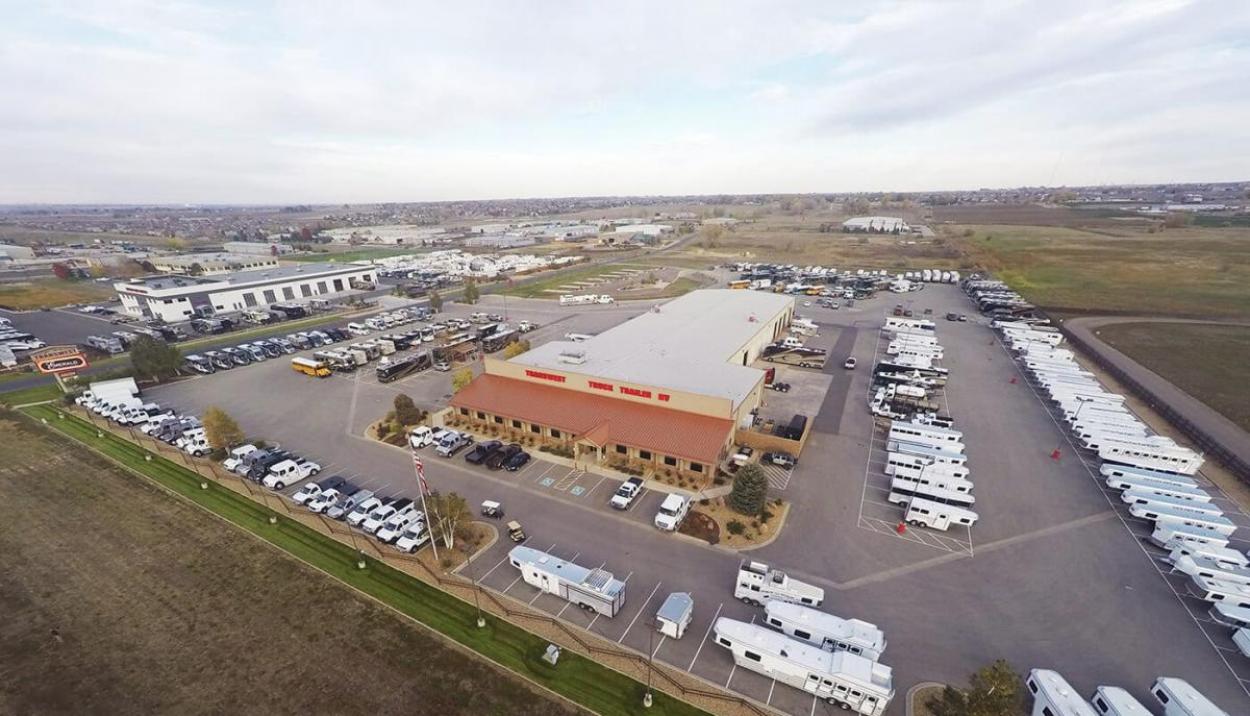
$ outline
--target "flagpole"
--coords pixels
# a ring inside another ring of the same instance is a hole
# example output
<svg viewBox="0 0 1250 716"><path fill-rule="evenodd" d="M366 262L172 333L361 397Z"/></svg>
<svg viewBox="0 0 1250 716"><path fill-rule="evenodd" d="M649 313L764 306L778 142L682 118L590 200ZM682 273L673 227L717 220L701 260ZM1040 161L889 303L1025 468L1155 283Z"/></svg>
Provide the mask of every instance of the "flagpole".
<svg viewBox="0 0 1250 716"><path fill-rule="evenodd" d="M423 464L416 452L412 453L414 466L418 479L421 498L422 508L426 522L426 528L430 535L430 540L436 563L439 560L437 547L436 543L437 539L433 529L433 520L426 503L427 484L424 475L423 468Z"/></svg>

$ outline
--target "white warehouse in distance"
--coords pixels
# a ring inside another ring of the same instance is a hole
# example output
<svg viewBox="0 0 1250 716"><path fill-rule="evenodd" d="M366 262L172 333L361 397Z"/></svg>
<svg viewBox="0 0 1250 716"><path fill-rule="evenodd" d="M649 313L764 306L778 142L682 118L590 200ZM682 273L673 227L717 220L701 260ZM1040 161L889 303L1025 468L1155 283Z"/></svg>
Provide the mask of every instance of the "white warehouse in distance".
<svg viewBox="0 0 1250 716"><path fill-rule="evenodd" d="M277 303L335 296L350 290L358 282L376 285L376 268L369 266L322 264L305 264L260 271L245 271L209 277L195 277L179 275L140 278L114 284L126 314L144 319L154 318L169 322L185 321L198 315L210 315L258 308Z"/></svg>

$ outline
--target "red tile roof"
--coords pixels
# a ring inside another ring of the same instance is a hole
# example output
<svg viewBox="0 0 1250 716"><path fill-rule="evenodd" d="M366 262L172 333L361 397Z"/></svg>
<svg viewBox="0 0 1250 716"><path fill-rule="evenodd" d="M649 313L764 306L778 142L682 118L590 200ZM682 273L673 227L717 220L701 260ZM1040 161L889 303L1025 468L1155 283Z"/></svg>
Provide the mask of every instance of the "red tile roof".
<svg viewBox="0 0 1250 716"><path fill-rule="evenodd" d="M733 421L527 382L484 373L454 396L450 405L556 428L599 445L618 443L707 464L715 464L733 428Z"/></svg>

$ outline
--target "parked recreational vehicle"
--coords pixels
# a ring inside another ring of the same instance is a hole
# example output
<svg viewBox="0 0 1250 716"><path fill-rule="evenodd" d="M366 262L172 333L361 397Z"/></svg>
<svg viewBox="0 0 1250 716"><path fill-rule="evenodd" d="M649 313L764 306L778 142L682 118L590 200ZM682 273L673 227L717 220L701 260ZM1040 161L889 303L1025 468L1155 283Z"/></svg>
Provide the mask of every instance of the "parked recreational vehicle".
<svg viewBox="0 0 1250 716"><path fill-rule="evenodd" d="M1204 462L1202 455L1182 446L1160 446L1154 447L1108 441L1099 447L1098 454L1099 458L1107 462L1112 462L1137 467L1189 475L1195 474Z"/></svg>
<svg viewBox="0 0 1250 716"><path fill-rule="evenodd" d="M1186 681L1176 677L1159 677L1151 689L1152 694L1164 708L1164 716L1230 716L1227 712L1217 706Z"/></svg>
<svg viewBox="0 0 1250 716"><path fill-rule="evenodd" d="M626 585L604 569L588 569L538 550L523 546L516 546L509 553L509 562L519 570L525 582L543 591L560 597L584 609L592 610L604 616L612 617L623 608L625 601Z"/></svg>
<svg viewBox="0 0 1250 716"><path fill-rule="evenodd" d="M1208 613L1212 620L1224 625L1239 629L1250 628L1250 610L1222 603L1216 603L1211 606Z"/></svg>
<svg viewBox="0 0 1250 716"><path fill-rule="evenodd" d="M899 331L907 331L925 333L932 333L936 330L936 325L932 320L924 319L909 318L897 316L886 316L883 330L894 332Z"/></svg>
<svg viewBox="0 0 1250 716"><path fill-rule="evenodd" d="M1125 690L1119 687L1099 686L1090 700L1096 712L1105 716L1151 716L1150 712L1135 698Z"/></svg>
<svg viewBox="0 0 1250 716"><path fill-rule="evenodd" d="M1086 449L1096 450L1100 443L1109 439L1141 439L1147 437L1144 428L1135 428L1130 425L1096 425L1092 427L1087 426L1073 427L1072 432L1073 437L1081 442Z"/></svg>
<svg viewBox="0 0 1250 716"><path fill-rule="evenodd" d="M974 511L953 505L939 503L931 500L913 496L908 503L904 517L904 521L910 524L918 526L925 526L944 531L952 525L963 525L969 527L976 523L978 516Z"/></svg>
<svg viewBox="0 0 1250 716"><path fill-rule="evenodd" d="M911 500L917 497L949 505L955 505L967 507L975 503L975 498L971 493L971 488L961 491L947 488L926 482L906 480L896 477L891 480L891 490L887 497L888 502L901 506L906 507Z"/></svg>
<svg viewBox="0 0 1250 716"><path fill-rule="evenodd" d="M1171 525L1182 524L1208 531L1226 537L1234 532L1236 528L1235 524L1220 514L1211 514L1194 509L1189 506L1162 506L1135 504L1130 507L1130 512L1134 517Z"/></svg>
<svg viewBox="0 0 1250 716"><path fill-rule="evenodd" d="M1102 432L1091 437L1086 446L1090 449L1096 451L1103 445L1113 444L1127 446L1134 446L1144 449L1152 449L1176 447L1175 441L1166 436L1157 435L1135 436L1127 436L1115 435L1108 432Z"/></svg>
<svg viewBox="0 0 1250 716"><path fill-rule="evenodd" d="M1060 388L1049 393L1053 402L1058 403L1069 401L1075 406L1081 402L1087 402L1097 404L1108 404L1123 405L1125 397L1119 394L1108 392L1100 388L1095 390L1085 392L1078 390L1071 390Z"/></svg>
<svg viewBox="0 0 1250 716"><path fill-rule="evenodd" d="M1199 544L1210 547L1227 548L1229 541L1227 536L1210 530L1174 522L1157 523L1149 539L1155 545L1170 550L1175 543L1182 542L1189 544Z"/></svg>
<svg viewBox="0 0 1250 716"><path fill-rule="evenodd" d="M1222 515L1223 511L1211 501L1209 495L1202 491L1199 496L1206 499L1196 500L1184 495L1163 494L1153 490L1137 488L1130 488L1121 493L1121 499L1124 503L1188 508L1192 510L1209 514Z"/></svg>
<svg viewBox="0 0 1250 716"><path fill-rule="evenodd" d="M1170 563L1174 564L1183 557L1196 557L1208 560L1225 569L1240 568L1250 568L1250 558L1243 552L1225 547L1220 547L1181 540L1176 540L1165 546L1169 549L1169 555L1163 559Z"/></svg>
<svg viewBox="0 0 1250 716"><path fill-rule="evenodd" d="M889 667L845 651L829 652L757 625L721 617L714 624L716 644L731 650L736 665L815 695L831 704L840 705L864 716L882 716L893 698L892 671Z"/></svg>
<svg viewBox="0 0 1250 716"><path fill-rule="evenodd" d="M941 496L950 493L969 495L967 505L972 503L971 492L975 484L968 480L921 472L923 473L914 477L897 474L892 478L891 489L895 492L906 495L915 493L923 496L929 494ZM951 504L965 504L956 500Z"/></svg>
<svg viewBox="0 0 1250 716"><path fill-rule="evenodd" d="M886 640L883 632L873 624L855 619L845 619L823 612L796 604L773 600L765 605L765 621L768 625L778 629L788 636L816 646L828 651L843 650L877 662L886 647Z"/></svg>
<svg viewBox="0 0 1250 716"><path fill-rule="evenodd" d="M1031 716L1098 716L1091 705L1081 698L1076 690L1057 672L1045 669L1032 669L1026 681L1026 685L1034 700Z"/></svg>
<svg viewBox="0 0 1250 716"><path fill-rule="evenodd" d="M908 442L920 442L938 445L962 445L962 432L953 429L896 420L892 423L889 435L889 440L900 440Z"/></svg>
<svg viewBox="0 0 1250 716"><path fill-rule="evenodd" d="M1227 565L1221 563L1215 559L1199 556L1187 556L1179 557L1173 564L1174 570L1189 575L1199 575L1218 582L1226 582L1243 585L1250 585L1250 568Z"/></svg>
<svg viewBox="0 0 1250 716"><path fill-rule="evenodd" d="M1131 490L1147 494L1164 495L1178 497L1195 502L1210 502L1212 498L1206 491L1197 487L1187 487L1151 478L1125 477L1108 477L1105 481L1108 487L1121 490Z"/></svg>
<svg viewBox="0 0 1250 716"><path fill-rule="evenodd" d="M824 599L824 590L796 579L779 570L770 569L767 564L753 561L745 561L740 564L734 592L734 597L746 603L761 606L773 599L810 606L820 606Z"/></svg>
<svg viewBox="0 0 1250 716"><path fill-rule="evenodd" d="M920 478L949 479L966 481L970 473L966 467L935 462L928 458L917 455L895 452L889 452L884 470L885 475L915 480Z"/></svg>
<svg viewBox="0 0 1250 716"><path fill-rule="evenodd" d="M1104 463L1100 468L1100 474L1107 478L1146 478L1154 481L1165 482L1176 486L1198 488L1198 482L1191 477L1174 473L1135 467L1127 465L1108 463Z"/></svg>
<svg viewBox="0 0 1250 716"><path fill-rule="evenodd" d="M1191 575L1186 588L1189 594L1205 601L1239 607L1245 609L1250 609L1250 585L1209 578L1198 574Z"/></svg>
<svg viewBox="0 0 1250 716"><path fill-rule="evenodd" d="M966 465L967 457L961 453L934 446L907 442L898 442L896 447L889 448L890 451L905 454L918 456L929 460L934 464L941 464L961 467Z"/></svg>

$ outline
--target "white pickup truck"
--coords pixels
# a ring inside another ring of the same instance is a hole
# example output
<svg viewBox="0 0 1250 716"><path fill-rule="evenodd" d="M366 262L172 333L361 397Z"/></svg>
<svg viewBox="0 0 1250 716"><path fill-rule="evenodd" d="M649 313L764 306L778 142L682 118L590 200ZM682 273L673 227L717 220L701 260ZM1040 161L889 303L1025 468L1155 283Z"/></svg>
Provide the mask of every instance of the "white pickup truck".
<svg viewBox="0 0 1250 716"><path fill-rule="evenodd" d="M272 489L281 490L287 486L317 474L322 469L319 464L306 460L296 460L288 459L273 465L263 480L264 486Z"/></svg>
<svg viewBox="0 0 1250 716"><path fill-rule="evenodd" d="M454 455L473 441L472 436L454 431L449 430L438 443L435 452L442 457L450 457Z"/></svg>
<svg viewBox="0 0 1250 716"><path fill-rule="evenodd" d="M623 510L627 509L641 492L643 487L644 481L638 477L632 477L625 481L614 494L610 500L609 504L613 509Z"/></svg>

